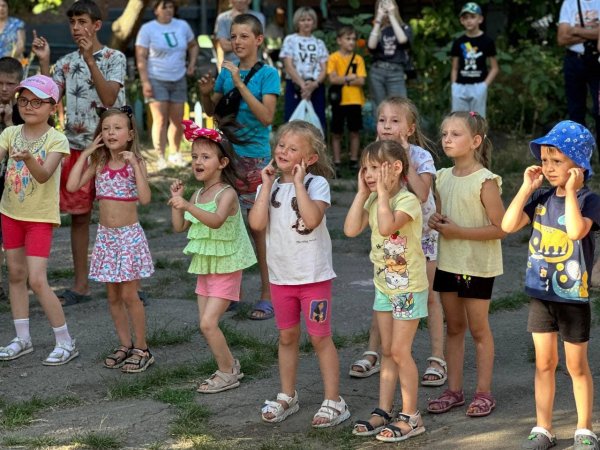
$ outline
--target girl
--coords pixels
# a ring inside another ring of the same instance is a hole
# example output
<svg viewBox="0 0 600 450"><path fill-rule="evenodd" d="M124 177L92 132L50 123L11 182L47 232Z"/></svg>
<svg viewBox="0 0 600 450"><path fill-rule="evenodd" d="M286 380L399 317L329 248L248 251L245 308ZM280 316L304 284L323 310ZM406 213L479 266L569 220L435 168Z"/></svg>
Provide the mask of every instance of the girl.
<svg viewBox="0 0 600 450"><path fill-rule="evenodd" d="M408 158L410 163L407 174L408 188L420 199L423 218L421 245L426 258L427 277L429 285L428 298L428 325L431 347L431 355L427 360L429 364L421 380L423 386L442 386L447 378L443 349L443 313L438 293L432 290L436 265L438 232L430 228L427 223L429 218L435 211L435 203L432 186L436 171L432 156L425 148L430 146L420 127L418 110L412 101L403 97L389 97L380 104L378 111L377 133L379 140L395 140L409 150ZM379 334L376 317L373 316L370 333L368 350L363 355L368 364L363 368L363 361L358 361L352 366L350 375L362 377L368 376L368 372L379 368L376 364L378 356L376 352L379 346Z"/></svg>
<svg viewBox="0 0 600 450"><path fill-rule="evenodd" d="M144 233L138 221L137 202L143 205L150 203L151 193L148 183L146 166L140 151L140 146L131 107L126 105L119 108L96 108L100 118L92 144L86 148L73 167L68 179L66 187L69 192L75 192L95 177L96 196L99 201L99 225L90 264L89 279L106 283L109 309L113 320L120 344L104 361L103 366L110 369L121 368L121 372L130 373L144 372L155 361L147 345L144 307L138 295L137 289L140 279L149 277L154 271L152 260ZM89 156L91 164L84 169ZM130 322L133 329L134 339L130 332Z"/></svg>
<svg viewBox="0 0 600 450"><path fill-rule="evenodd" d="M312 8L305 6L297 9L293 16L293 23L296 33L286 36L283 42L279 57L283 62L286 74L285 99L285 108L284 117L286 122L290 119L297 106L302 99L310 100L320 120L322 128L326 130L325 106L325 89L324 82L327 75L327 63L329 55L325 43L313 35L313 31L318 27L317 16Z"/></svg>
<svg viewBox="0 0 600 450"><path fill-rule="evenodd" d="M312 426L318 428L334 426L350 418L350 413L344 400L339 395L339 359L331 334L331 284L335 274L332 267L332 247L326 225L325 212L330 203L330 190L325 177L332 177L334 172L326 154L326 147L320 130L305 121L291 121L280 128L275 142L274 159L261 173L263 183L259 189L254 207L249 212L249 225L255 230L267 230L267 260L275 317L279 332L279 367L282 388L275 401L266 401L262 408L262 419L267 422L280 422L299 410L298 395L295 389L300 335L300 317L302 312L313 347L317 354L324 385L325 399L312 421ZM281 176L277 178L273 162L277 165Z"/></svg>
<svg viewBox="0 0 600 450"><path fill-rule="evenodd" d="M0 204L2 231L9 273L9 291L16 336L7 347L0 348L0 360L13 360L33 351L29 328L29 308L28 283L38 299L54 331L56 342L55 348L44 361L44 365L63 365L79 355L75 342L69 334L60 302L47 283L47 262L50 252L53 228L60 225L59 198L60 163L63 156L69 154L68 140L47 123L56 110L56 104L59 100L59 89L50 77L39 75L26 79L16 88L19 93L17 105L24 124L6 128L0 136L0 161L9 152L4 190Z"/></svg>
<svg viewBox="0 0 600 450"><path fill-rule="evenodd" d="M464 339L467 325L475 342L477 367L477 385L474 397L467 410L467 415L473 417L485 416L491 413L496 404L491 392L491 386L494 356L494 343L488 320L488 313L494 278L502 273L502 256L500 239L506 235L500 228L504 210L501 198L501 178L489 171L491 143L487 137L487 123L482 116L474 112L456 112L449 115L442 123L442 144L445 154L454 160L454 167L438 170L436 187L441 203L441 213L434 213L429 220L429 226L440 233L438 268L436 269L433 288L440 293L447 324L446 350L449 388L440 397L429 402L428 411L432 413L443 413L465 403L463 391Z"/></svg>
<svg viewBox="0 0 600 450"><path fill-rule="evenodd" d="M363 151L358 181L358 191L345 220L344 231L347 236L356 237L369 225L371 229L371 249L370 258L374 265L375 301L373 307L380 331L382 355L380 380L379 407L374 410L370 421L357 421L353 431L354 435L367 436L377 434L376 439L387 442L398 442L423 433L425 429L420 413L417 408L418 372L412 356L412 345L418 326L420 318L427 317L427 303L428 287L424 256L421 245L422 214L419 199L407 190L402 181L407 176L409 169L407 153L401 144L390 139L369 144ZM402 412L398 414L398 421L390 426L393 399L398 376L400 380L402 399Z"/></svg>
<svg viewBox="0 0 600 450"><path fill-rule="evenodd" d="M190 202L183 198L184 186L181 180L176 180L171 186L172 221L175 232L181 232L189 228L188 237L190 241L184 250L185 254L194 255L188 272L198 274L196 290L200 317L200 327L218 365L218 370L199 385L197 391L201 393L216 393L238 387L244 375L241 371L239 361L233 357L222 332L219 327L219 320L233 302L239 302L242 270L256 263L256 259L244 224L236 191L233 187L239 177L235 168L235 155L228 142L215 130L200 128L192 121L186 119L183 123L185 138L192 142L192 166L195 178L203 183L203 187L194 193Z"/></svg>
<svg viewBox="0 0 600 450"><path fill-rule="evenodd" d="M378 0L375 4L375 19L373 27L368 39L367 45L373 56L373 62L369 72L369 89L374 107L374 113L380 103L388 96L393 95L406 97L407 93L406 88L404 65L409 61L408 51L412 37L412 28L401 20L396 0Z"/></svg>

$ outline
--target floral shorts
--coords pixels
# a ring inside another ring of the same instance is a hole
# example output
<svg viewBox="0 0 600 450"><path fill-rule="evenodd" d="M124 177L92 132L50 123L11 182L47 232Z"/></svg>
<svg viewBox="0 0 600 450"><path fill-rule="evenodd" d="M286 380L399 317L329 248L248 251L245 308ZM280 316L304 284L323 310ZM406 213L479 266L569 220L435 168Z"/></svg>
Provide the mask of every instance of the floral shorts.
<svg viewBox="0 0 600 450"><path fill-rule="evenodd" d="M108 228L99 224L95 244L91 258L89 278L94 281L114 283L125 282L150 277L154 271L154 267L146 238L143 230L139 223L122 227Z"/></svg>

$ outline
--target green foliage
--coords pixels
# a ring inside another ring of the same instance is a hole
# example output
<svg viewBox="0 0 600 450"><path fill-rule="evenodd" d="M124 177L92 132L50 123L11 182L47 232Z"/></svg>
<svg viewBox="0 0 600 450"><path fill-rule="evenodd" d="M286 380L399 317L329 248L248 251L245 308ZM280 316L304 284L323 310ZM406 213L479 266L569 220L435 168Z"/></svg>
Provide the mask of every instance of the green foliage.
<svg viewBox="0 0 600 450"><path fill-rule="evenodd" d="M61 6L63 0L8 0L10 14L15 15L20 12L28 11L29 10L35 14L40 14L45 12L50 11L54 12L57 8Z"/></svg>

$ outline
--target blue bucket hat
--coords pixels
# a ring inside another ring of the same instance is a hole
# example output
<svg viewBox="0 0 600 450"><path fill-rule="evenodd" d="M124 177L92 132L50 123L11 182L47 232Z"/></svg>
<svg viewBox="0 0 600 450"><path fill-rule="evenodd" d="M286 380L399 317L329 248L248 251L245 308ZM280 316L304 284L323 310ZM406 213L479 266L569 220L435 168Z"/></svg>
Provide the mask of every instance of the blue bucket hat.
<svg viewBox="0 0 600 450"><path fill-rule="evenodd" d="M569 120L559 122L544 136L536 139L530 142L530 148L531 152L536 159L541 161L541 146L544 145L554 147L558 149L569 158L578 166L585 170L585 180L589 179L594 173L591 166L591 158L595 145L595 141L589 130L582 125Z"/></svg>
<svg viewBox="0 0 600 450"><path fill-rule="evenodd" d="M469 13L469 14L482 15L482 10L480 6L476 3L472 2L467 2L462 8L460 12L459 16Z"/></svg>

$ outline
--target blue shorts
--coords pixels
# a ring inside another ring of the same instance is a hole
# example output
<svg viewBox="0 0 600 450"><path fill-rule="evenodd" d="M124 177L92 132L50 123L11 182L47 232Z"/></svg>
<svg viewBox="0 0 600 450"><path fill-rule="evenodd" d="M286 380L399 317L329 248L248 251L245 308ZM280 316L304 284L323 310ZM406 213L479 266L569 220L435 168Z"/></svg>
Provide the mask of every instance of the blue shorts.
<svg viewBox="0 0 600 450"><path fill-rule="evenodd" d="M185 76L179 80L175 81L158 80L150 78L149 80L151 84L153 92L153 96L147 99L148 104L156 101L160 102L181 103L187 102L187 80Z"/></svg>
<svg viewBox="0 0 600 450"><path fill-rule="evenodd" d="M393 319L404 320L412 320L428 317L427 303L428 297L428 289L418 292L401 293L388 295L375 288L375 297L373 307L373 311L384 312L392 312Z"/></svg>

